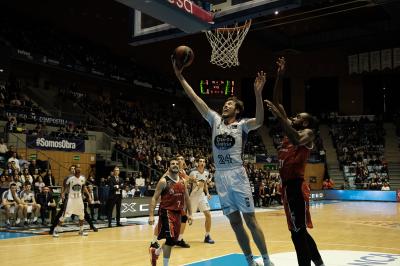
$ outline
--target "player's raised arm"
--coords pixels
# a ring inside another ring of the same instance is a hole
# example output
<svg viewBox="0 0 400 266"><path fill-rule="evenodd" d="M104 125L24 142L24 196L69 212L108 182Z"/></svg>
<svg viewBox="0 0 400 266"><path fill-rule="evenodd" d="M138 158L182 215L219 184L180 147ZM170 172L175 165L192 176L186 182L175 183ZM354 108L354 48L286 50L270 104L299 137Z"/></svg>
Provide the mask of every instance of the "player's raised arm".
<svg viewBox="0 0 400 266"><path fill-rule="evenodd" d="M249 120L248 125L249 129L252 130L256 129L262 125L264 121L264 110L263 106L262 93L266 80L266 73L262 71L258 72L254 82L254 89L256 101L256 114L255 118Z"/></svg>
<svg viewBox="0 0 400 266"><path fill-rule="evenodd" d="M279 57L276 63L277 65L277 70L275 83L273 91L273 101L274 105L278 107L280 103L281 105L282 103L282 78L285 70L285 66L286 62L284 57Z"/></svg>
<svg viewBox="0 0 400 266"><path fill-rule="evenodd" d="M163 177L162 177L157 184L155 191L152 198L150 202L149 213L149 218L148 223L151 225L155 224L154 223L154 213L157 202L163 190L165 189L166 185L166 179Z"/></svg>
<svg viewBox="0 0 400 266"><path fill-rule="evenodd" d="M209 108L205 102L195 93L193 89L188 83L182 74L183 66L182 68L178 68L176 64L175 59L171 57L174 70L175 73L185 92L192 101L196 107L202 115L204 117L208 114L209 110Z"/></svg>

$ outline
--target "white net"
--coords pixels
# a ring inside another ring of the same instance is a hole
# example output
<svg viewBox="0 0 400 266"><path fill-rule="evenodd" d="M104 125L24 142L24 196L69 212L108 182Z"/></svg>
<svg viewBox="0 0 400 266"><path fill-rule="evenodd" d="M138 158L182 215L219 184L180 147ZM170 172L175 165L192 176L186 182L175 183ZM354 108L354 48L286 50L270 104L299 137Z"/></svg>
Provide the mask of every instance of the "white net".
<svg viewBox="0 0 400 266"><path fill-rule="evenodd" d="M238 26L231 28L218 28L214 30L206 31L206 35L208 40L211 45L212 49L211 59L210 62L223 68L227 68L239 65L239 61L238 57L239 49L244 39L247 34L251 24L251 20L247 20L243 26Z"/></svg>

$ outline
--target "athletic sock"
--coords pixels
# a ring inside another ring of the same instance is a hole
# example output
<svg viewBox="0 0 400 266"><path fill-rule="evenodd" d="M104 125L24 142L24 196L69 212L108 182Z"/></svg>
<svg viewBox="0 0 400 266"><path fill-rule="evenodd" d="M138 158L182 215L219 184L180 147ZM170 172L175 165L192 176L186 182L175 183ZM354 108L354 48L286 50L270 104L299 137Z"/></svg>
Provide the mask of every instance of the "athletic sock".
<svg viewBox="0 0 400 266"><path fill-rule="evenodd" d="M159 248L155 250L155 253L158 257L160 255L162 251L162 247L159 247Z"/></svg>
<svg viewBox="0 0 400 266"><path fill-rule="evenodd" d="M154 243L158 242L158 236L154 235L151 243Z"/></svg>
<svg viewBox="0 0 400 266"><path fill-rule="evenodd" d="M163 266L169 266L169 258L163 258Z"/></svg>
<svg viewBox="0 0 400 266"><path fill-rule="evenodd" d="M206 232L205 237L207 237L211 234L209 232Z"/></svg>
<svg viewBox="0 0 400 266"><path fill-rule="evenodd" d="M178 241L181 241L183 239L183 235L181 233L178 238Z"/></svg>
<svg viewBox="0 0 400 266"><path fill-rule="evenodd" d="M270 265L270 259L268 254L263 254L262 257L264 264L265 265L267 266Z"/></svg>

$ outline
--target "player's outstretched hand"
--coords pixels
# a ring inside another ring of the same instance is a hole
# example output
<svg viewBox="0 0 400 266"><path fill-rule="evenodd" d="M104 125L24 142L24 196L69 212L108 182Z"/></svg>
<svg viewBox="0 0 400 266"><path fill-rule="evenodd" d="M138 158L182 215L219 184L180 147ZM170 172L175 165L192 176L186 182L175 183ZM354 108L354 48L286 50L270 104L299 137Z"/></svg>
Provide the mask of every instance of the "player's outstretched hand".
<svg viewBox="0 0 400 266"><path fill-rule="evenodd" d="M273 115L277 118L281 117L282 116L280 112L276 106L270 101L268 100L264 100L264 102L267 106L268 110L272 112Z"/></svg>
<svg viewBox="0 0 400 266"><path fill-rule="evenodd" d="M264 87L266 80L266 73L263 71L259 71L261 72L258 72L254 82L254 87L255 93L261 93Z"/></svg>
<svg viewBox="0 0 400 266"><path fill-rule="evenodd" d="M284 71L285 73L285 68L286 62L284 57L280 57L280 59L279 57L276 63L277 65L277 71L278 75L283 75Z"/></svg>
<svg viewBox="0 0 400 266"><path fill-rule="evenodd" d="M154 223L154 217L149 217L148 223L149 225L153 225Z"/></svg>

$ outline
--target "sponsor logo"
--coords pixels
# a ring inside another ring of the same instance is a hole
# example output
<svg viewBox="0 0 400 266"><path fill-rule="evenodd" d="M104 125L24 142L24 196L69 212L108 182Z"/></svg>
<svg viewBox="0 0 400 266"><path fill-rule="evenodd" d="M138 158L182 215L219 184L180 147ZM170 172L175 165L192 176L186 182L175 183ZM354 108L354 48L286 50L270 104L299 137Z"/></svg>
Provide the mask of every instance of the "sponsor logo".
<svg viewBox="0 0 400 266"><path fill-rule="evenodd" d="M388 266L396 266L400 265L400 254L395 254L375 252L358 251L336 250L324 250L319 252L320 253L325 265L334 266L373 266L377 265ZM288 252L284 253L279 253L270 255L271 260L277 265L297 265L297 258L295 252ZM262 262L261 257L256 260Z"/></svg>
<svg viewBox="0 0 400 266"><path fill-rule="evenodd" d="M66 140L47 140L44 138L37 138L36 141L36 146L40 147L51 148L74 149L72 150L76 149L76 143L70 142Z"/></svg>
<svg viewBox="0 0 400 266"><path fill-rule="evenodd" d="M227 135L225 132L224 134L222 134L215 136L214 140L214 144L218 150L226 150L232 148L235 144L235 139L231 135Z"/></svg>
<svg viewBox="0 0 400 266"><path fill-rule="evenodd" d="M189 13L193 14L193 3L191 1L187 0L168 0L169 2L170 3L175 5L179 8L184 10Z"/></svg>

